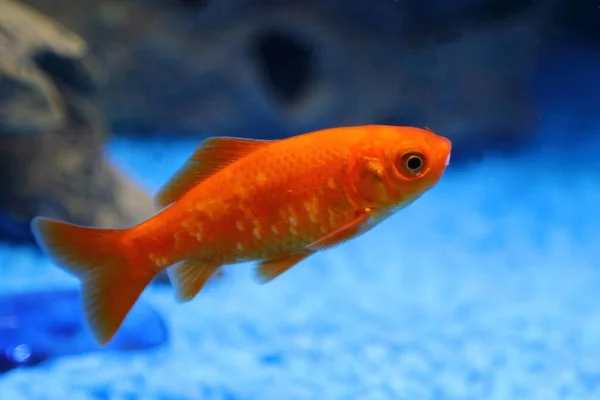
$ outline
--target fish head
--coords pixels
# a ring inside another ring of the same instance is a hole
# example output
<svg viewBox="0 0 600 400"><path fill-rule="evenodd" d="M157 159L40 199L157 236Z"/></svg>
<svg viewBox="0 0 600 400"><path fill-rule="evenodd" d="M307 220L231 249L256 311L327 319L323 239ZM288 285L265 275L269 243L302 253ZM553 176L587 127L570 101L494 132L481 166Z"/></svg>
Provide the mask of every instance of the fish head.
<svg viewBox="0 0 600 400"><path fill-rule="evenodd" d="M378 126L368 137L362 159L367 161L359 162L360 167L353 176L355 199L359 199L362 205L381 210L390 210L404 207L411 203L438 183L449 164L451 151L451 142L446 138L438 135L429 130L411 127Z"/></svg>

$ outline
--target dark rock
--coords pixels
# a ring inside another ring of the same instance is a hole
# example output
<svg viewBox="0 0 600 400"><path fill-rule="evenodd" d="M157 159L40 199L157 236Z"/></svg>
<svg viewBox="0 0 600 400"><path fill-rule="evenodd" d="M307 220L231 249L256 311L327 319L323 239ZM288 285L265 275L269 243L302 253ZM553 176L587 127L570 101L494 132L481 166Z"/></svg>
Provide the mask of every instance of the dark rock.
<svg viewBox="0 0 600 400"><path fill-rule="evenodd" d="M556 13L557 27L554 35L560 39L565 39L592 47L597 51L600 45L600 10L598 2L594 0L562 0Z"/></svg>
<svg viewBox="0 0 600 400"><path fill-rule="evenodd" d="M305 0L301 2L283 2L271 0L174 1L60 0L26 0L32 5L61 21L84 37L105 68L110 79L99 98L112 126L119 131L187 133L202 135L227 135L275 138L328 126L385 122L427 126L459 143L469 143L473 137L492 137L495 142L521 138L536 122L531 109L529 88L539 46L556 0L540 2L516 0L464 0L460 1L422 0L387 1Z"/></svg>
<svg viewBox="0 0 600 400"><path fill-rule="evenodd" d="M6 295L0 297L0 372L5 372L17 367L31 366L63 356L81 354L98 351L137 351L164 345L168 342L168 332L165 324L161 317L153 308L141 301L136 304L111 342L105 348L97 345L87 327L82 311L79 290L63 290L22 294Z"/></svg>

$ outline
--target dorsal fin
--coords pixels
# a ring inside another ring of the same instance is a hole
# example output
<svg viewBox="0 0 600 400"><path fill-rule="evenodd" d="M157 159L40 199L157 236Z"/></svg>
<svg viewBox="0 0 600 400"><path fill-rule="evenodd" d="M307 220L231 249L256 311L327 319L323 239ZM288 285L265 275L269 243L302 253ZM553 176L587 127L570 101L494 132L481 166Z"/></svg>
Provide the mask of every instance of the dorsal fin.
<svg viewBox="0 0 600 400"><path fill-rule="evenodd" d="M194 153L186 162L164 185L156 194L154 198L155 207L159 208L163 208L176 201L197 184L235 161L251 153L273 141L250 139L231 138L223 137L213 137L205 140L201 143Z"/></svg>

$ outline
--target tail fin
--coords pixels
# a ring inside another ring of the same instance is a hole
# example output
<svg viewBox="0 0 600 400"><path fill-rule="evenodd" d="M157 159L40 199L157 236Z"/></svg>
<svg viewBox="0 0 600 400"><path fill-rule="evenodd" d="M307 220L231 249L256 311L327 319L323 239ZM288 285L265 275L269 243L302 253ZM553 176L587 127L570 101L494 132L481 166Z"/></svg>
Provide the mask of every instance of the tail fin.
<svg viewBox="0 0 600 400"><path fill-rule="evenodd" d="M150 263L145 264L142 257L138 256L121 241L126 230L118 230L87 228L36 216L31 223L32 231L38 243L49 257L59 266L77 277L82 282L82 298L87 321L97 341L103 346L110 341L145 288L156 274Z"/></svg>

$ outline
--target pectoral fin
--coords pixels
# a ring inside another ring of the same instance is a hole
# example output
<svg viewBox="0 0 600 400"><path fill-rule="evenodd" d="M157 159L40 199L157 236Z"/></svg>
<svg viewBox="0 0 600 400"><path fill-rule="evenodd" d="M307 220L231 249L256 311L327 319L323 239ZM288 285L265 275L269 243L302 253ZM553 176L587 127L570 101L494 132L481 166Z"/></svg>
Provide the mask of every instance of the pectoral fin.
<svg viewBox="0 0 600 400"><path fill-rule="evenodd" d="M315 252L311 251L304 251L304 252L287 255L276 258L264 260L260 263L257 269L257 275L261 283L266 283L274 279L300 262Z"/></svg>
<svg viewBox="0 0 600 400"><path fill-rule="evenodd" d="M372 210L366 210L360 211L352 221L346 225L314 242L307 246L307 249L315 251L328 249L336 246L358 235L364 229L371 218Z"/></svg>

